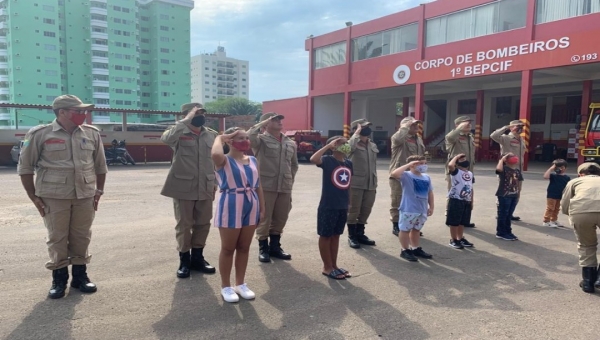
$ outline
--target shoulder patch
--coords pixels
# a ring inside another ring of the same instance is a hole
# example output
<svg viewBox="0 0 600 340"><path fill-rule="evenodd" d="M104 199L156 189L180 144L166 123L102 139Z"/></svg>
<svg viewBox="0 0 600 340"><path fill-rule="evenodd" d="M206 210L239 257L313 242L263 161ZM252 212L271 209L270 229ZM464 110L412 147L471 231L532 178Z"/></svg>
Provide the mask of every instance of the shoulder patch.
<svg viewBox="0 0 600 340"><path fill-rule="evenodd" d="M31 128L28 132L29 135L33 134L38 131L41 130L46 127L50 126L52 124L42 124Z"/></svg>
<svg viewBox="0 0 600 340"><path fill-rule="evenodd" d="M93 130L100 131L97 127L90 125L86 124L82 124L82 126L93 129Z"/></svg>
<svg viewBox="0 0 600 340"><path fill-rule="evenodd" d="M209 127L205 127L207 126L204 127L206 131L214 134L216 135L220 134L217 131Z"/></svg>

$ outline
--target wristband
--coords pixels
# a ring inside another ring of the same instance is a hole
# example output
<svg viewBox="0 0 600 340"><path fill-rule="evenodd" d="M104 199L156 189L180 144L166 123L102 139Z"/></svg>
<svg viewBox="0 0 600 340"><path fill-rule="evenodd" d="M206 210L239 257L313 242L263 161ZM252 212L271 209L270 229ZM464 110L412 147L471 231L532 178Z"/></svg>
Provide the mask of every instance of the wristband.
<svg viewBox="0 0 600 340"><path fill-rule="evenodd" d="M103 195L104 193L104 191L99 189L96 189L95 193L98 195Z"/></svg>

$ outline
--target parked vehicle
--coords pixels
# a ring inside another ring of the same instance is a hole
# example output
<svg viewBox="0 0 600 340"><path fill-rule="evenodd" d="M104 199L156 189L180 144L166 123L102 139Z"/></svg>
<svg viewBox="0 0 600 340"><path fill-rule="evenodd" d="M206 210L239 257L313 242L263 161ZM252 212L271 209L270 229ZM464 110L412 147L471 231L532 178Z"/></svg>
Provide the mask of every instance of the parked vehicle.
<svg viewBox="0 0 600 340"><path fill-rule="evenodd" d="M292 130L285 133L288 137L296 142L297 146L297 153L298 159L304 158L308 161L311 156L318 150L323 146L322 138L320 132L315 130Z"/></svg>
<svg viewBox="0 0 600 340"><path fill-rule="evenodd" d="M130 164L134 165L136 164L134 160L128 152L126 148L126 144L125 140L118 141L116 139L111 142L112 146L105 149L105 154L107 165L115 164L116 163L120 163L124 165Z"/></svg>
<svg viewBox="0 0 600 340"><path fill-rule="evenodd" d="M594 161L600 164L600 103L592 103L590 106L590 112L588 121L586 126L584 140L584 147L581 151L582 156L584 157L584 161Z"/></svg>
<svg viewBox="0 0 600 340"><path fill-rule="evenodd" d="M20 141L13 146L11 150L11 157L14 164L18 164L19 159L20 155L20 152L23 146L24 141Z"/></svg>

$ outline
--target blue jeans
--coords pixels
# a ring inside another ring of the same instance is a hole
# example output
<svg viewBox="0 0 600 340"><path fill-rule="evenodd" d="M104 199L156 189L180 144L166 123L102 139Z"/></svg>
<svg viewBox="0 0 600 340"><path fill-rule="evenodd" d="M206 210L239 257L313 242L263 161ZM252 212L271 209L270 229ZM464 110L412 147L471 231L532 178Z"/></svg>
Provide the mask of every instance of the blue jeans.
<svg viewBox="0 0 600 340"><path fill-rule="evenodd" d="M511 217L513 214L516 207L518 201L518 197L506 197L498 196L498 209L497 213L498 217L497 222L497 235L508 235L512 233L511 222Z"/></svg>

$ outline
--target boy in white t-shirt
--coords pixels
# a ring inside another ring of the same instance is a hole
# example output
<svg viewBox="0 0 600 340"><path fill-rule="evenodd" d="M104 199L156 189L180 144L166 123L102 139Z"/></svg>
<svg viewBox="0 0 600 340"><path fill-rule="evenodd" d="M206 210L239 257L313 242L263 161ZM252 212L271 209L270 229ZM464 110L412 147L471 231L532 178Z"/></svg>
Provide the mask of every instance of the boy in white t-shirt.
<svg viewBox="0 0 600 340"><path fill-rule="evenodd" d="M471 224L471 214L473 207L473 185L475 181L472 171L468 171L470 164L465 154L458 154L448 163L448 167L451 183L451 187L448 194L448 200L446 218L446 225L450 227L450 235L451 237L449 245L456 249L462 249L465 247L473 247L473 244L466 239L463 234L465 226Z"/></svg>

